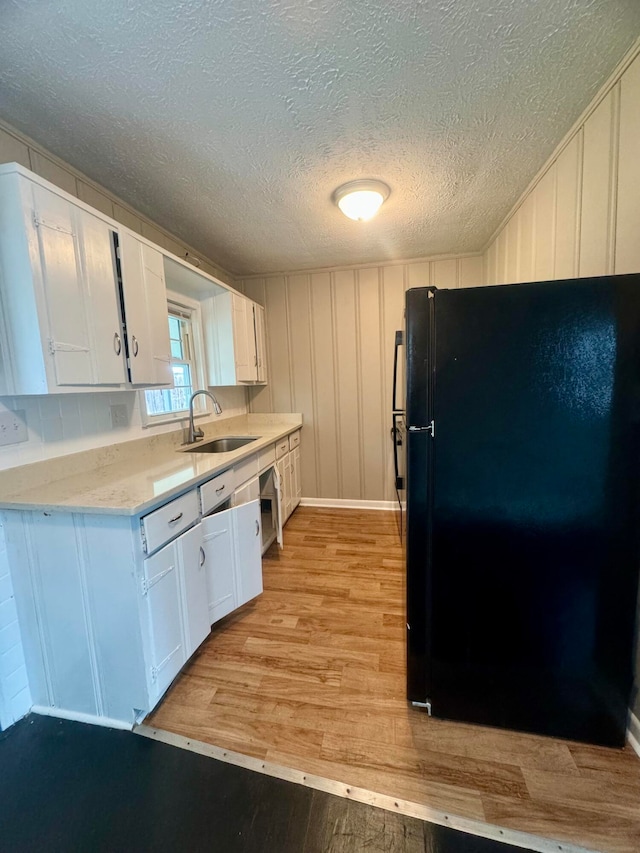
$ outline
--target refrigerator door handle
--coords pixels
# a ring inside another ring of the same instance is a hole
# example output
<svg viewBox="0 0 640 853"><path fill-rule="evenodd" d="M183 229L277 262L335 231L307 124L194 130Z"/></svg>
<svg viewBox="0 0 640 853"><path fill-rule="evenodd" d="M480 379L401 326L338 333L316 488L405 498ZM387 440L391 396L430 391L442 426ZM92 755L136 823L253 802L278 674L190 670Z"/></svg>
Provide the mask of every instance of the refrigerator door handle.
<svg viewBox="0 0 640 853"><path fill-rule="evenodd" d="M400 476L399 470L398 453L398 447L402 445L402 434L397 425L397 420L402 414L394 412L392 416L393 418L393 424L391 432L394 450L394 462L395 482L396 490L404 489L404 478Z"/></svg>
<svg viewBox="0 0 640 853"><path fill-rule="evenodd" d="M399 347L403 345L404 341L404 336L402 331L395 331L395 338L394 357L393 366L393 379L392 402L392 411L395 413L404 411L398 407L397 400L397 386L398 364L398 355Z"/></svg>
<svg viewBox="0 0 640 853"><path fill-rule="evenodd" d="M428 426L412 426L414 425L408 427L409 432L429 432L434 439L435 437L435 423L432 419Z"/></svg>

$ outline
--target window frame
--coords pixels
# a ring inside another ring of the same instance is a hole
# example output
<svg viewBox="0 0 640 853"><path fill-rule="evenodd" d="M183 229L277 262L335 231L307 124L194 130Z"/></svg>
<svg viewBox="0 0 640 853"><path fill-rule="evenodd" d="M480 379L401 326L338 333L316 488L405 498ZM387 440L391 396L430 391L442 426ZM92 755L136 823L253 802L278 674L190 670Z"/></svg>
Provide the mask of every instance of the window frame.
<svg viewBox="0 0 640 853"><path fill-rule="evenodd" d="M191 364L193 368L192 383L193 392L207 389L205 373L206 368L201 316L201 306L198 301L184 295L167 290L167 323L173 306L181 314L188 314L191 328ZM187 409L169 413L163 413L155 415L149 414L147 410L145 391L160 390L164 389L147 388L139 391L139 401L142 424L143 428L175 423L188 420L189 415ZM209 398L201 394L194 402L194 418L201 418L212 414L213 410L209 408Z"/></svg>

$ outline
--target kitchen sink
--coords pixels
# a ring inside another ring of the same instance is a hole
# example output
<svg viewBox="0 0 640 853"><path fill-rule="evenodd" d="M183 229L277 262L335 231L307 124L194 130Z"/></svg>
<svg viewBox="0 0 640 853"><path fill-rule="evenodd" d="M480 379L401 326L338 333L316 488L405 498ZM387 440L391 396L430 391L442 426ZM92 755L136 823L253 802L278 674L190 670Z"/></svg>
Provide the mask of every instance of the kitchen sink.
<svg viewBox="0 0 640 853"><path fill-rule="evenodd" d="M240 448L258 439L260 436L243 437L245 436L236 436L232 437L225 437L216 439L200 444L195 444L185 448L185 452L219 453L232 451Z"/></svg>

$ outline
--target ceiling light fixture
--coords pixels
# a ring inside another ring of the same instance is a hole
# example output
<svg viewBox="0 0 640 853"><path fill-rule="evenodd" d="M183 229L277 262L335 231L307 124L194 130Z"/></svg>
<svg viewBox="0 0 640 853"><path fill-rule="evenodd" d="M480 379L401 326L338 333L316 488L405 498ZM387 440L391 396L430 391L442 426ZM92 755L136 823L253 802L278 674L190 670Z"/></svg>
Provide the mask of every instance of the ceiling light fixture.
<svg viewBox="0 0 640 853"><path fill-rule="evenodd" d="M333 201L348 218L358 221L367 221L374 217L382 204L388 197L391 189L382 181L365 179L351 181L340 186L333 192Z"/></svg>

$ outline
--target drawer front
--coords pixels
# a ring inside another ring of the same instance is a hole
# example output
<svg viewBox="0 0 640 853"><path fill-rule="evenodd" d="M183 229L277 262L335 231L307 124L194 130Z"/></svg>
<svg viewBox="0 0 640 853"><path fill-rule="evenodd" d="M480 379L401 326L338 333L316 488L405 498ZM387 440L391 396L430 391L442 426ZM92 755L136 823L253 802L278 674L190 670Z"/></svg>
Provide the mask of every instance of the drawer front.
<svg viewBox="0 0 640 853"><path fill-rule="evenodd" d="M272 466L276 459L275 452L275 446L271 445L259 453L259 470L260 472L264 471L268 467Z"/></svg>
<svg viewBox="0 0 640 853"><path fill-rule="evenodd" d="M298 431L294 433L289 436L289 449L292 450L300 445L300 438L301 434L299 429Z"/></svg>
<svg viewBox="0 0 640 853"><path fill-rule="evenodd" d="M287 436L276 443L276 459L282 458L289 450L289 441Z"/></svg>
<svg viewBox="0 0 640 853"><path fill-rule="evenodd" d="M255 454L234 467L235 477L235 487L237 488L250 479L258 476L259 471L258 454Z"/></svg>
<svg viewBox="0 0 640 853"><path fill-rule="evenodd" d="M193 524L199 517L198 497L195 489L168 503L141 519L146 544L145 553L152 553L179 533Z"/></svg>
<svg viewBox="0 0 640 853"><path fill-rule="evenodd" d="M219 504L230 497L233 494L235 481L234 470L231 468L205 483L200 488L200 502L203 516L208 513Z"/></svg>

